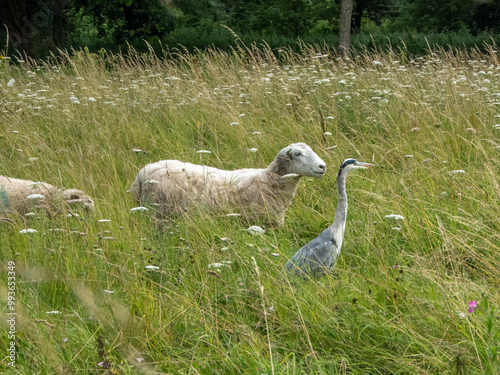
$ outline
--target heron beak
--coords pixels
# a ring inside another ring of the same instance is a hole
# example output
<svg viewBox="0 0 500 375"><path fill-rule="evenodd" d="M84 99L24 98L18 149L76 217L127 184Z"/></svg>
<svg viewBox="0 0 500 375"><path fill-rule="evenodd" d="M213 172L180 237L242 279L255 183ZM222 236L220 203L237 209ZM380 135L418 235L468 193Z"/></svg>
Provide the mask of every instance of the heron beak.
<svg viewBox="0 0 500 375"><path fill-rule="evenodd" d="M374 167L376 167L376 165L374 164L367 163L363 162L359 162L359 160L356 164L356 167L362 169L366 169Z"/></svg>

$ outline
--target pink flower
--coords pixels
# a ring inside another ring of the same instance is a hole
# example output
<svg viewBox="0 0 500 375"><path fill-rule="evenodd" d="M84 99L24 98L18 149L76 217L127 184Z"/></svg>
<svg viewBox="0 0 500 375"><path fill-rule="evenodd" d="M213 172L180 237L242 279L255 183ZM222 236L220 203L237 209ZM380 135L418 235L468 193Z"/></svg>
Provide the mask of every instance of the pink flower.
<svg viewBox="0 0 500 375"><path fill-rule="evenodd" d="M469 308L468 311L469 313L473 313L477 307L477 302L474 300L473 300L468 303Z"/></svg>

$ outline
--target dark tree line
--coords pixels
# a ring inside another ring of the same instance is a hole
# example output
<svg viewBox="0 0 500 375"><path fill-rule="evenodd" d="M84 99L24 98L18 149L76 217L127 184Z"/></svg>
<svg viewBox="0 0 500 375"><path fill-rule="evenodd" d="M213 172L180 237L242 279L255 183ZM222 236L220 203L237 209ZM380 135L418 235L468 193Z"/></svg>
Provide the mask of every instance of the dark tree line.
<svg viewBox="0 0 500 375"><path fill-rule="evenodd" d="M473 34L481 32L500 33L500 0L252 0L0 0L0 21L8 31L10 47L34 56L54 48L72 46L77 48L87 43L90 38L113 45L119 45L128 42L163 40L167 37L174 41L180 35L191 35L193 39L201 38L210 41L210 35L224 24L239 35L249 35L264 39L279 36L291 38L302 38L313 35L318 37L338 34L342 30L344 35L363 32L363 26L379 27L384 32L407 32L411 31L435 33L460 32ZM341 3L348 6L347 13L341 11ZM342 15L347 16L349 25L345 29L346 19L342 20Z"/></svg>

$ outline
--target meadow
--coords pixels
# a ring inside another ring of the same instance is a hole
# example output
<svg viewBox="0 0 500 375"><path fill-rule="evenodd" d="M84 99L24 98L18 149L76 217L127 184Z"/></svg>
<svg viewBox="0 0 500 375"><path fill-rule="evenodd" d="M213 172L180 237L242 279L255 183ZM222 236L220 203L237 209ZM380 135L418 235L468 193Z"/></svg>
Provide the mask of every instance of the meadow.
<svg viewBox="0 0 500 375"><path fill-rule="evenodd" d="M0 174L82 189L96 200L94 214L47 219L42 213L0 221L1 300L0 373L13 374L500 374L499 346L500 278L500 69L498 53L492 45L488 52L435 50L416 58L401 52L359 54L344 62L326 47L303 46L301 53L241 47L229 53L213 50L191 54L174 50L161 59L154 54L62 52L45 61L0 62ZM184 216L159 223L151 212L130 211L136 204L127 191L139 169L148 163L164 159L177 159L226 169L266 167L281 148L298 141L308 143L327 164L328 171L322 179L302 179L283 228L268 228L263 236L249 236L244 219L194 209ZM293 254L332 222L337 202L336 179L339 164L349 156L379 166L348 176L349 210L342 253L334 270L319 279L292 281L281 269ZM9 366L8 307L16 308L16 369ZM9 305L7 275L9 264L16 277L15 301ZM401 215L403 220L385 217L392 214ZM29 227L37 232L20 233Z"/></svg>

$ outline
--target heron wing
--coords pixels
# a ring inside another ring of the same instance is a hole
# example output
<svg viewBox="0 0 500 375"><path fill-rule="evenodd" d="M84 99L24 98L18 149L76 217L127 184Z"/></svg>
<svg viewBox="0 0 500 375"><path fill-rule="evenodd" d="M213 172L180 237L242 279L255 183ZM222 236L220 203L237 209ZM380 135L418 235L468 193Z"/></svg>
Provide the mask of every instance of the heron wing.
<svg viewBox="0 0 500 375"><path fill-rule="evenodd" d="M298 274L303 273L311 273L313 274L325 271L333 266L337 245L331 234L331 230L327 229L317 237L305 245L299 250L294 255L285 265L285 269L292 271Z"/></svg>

